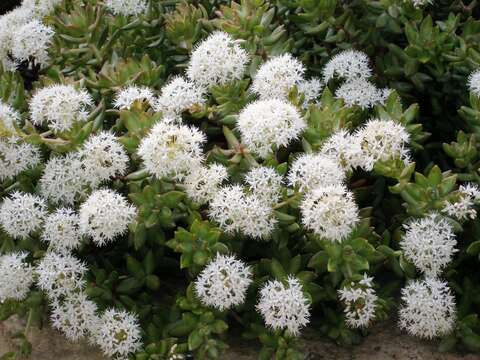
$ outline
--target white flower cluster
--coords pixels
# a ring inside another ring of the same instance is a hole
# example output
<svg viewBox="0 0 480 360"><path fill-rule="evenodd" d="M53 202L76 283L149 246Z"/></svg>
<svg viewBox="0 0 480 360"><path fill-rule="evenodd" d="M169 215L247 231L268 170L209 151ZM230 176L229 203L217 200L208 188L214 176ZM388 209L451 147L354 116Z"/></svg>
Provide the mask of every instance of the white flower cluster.
<svg viewBox="0 0 480 360"><path fill-rule="evenodd" d="M90 137L83 145L77 154L82 165L83 173L83 177L92 189L104 182L112 177L125 174L129 163L129 158L125 150L112 133L106 132L102 132L98 134Z"/></svg>
<svg viewBox="0 0 480 360"><path fill-rule="evenodd" d="M209 263L201 272L195 282L195 290L197 295L203 304L217 308L222 311L241 304L245 301L246 292L252 281L251 277L252 275L250 268L241 261L232 256L228 256L217 254L216 258Z"/></svg>
<svg viewBox="0 0 480 360"><path fill-rule="evenodd" d="M293 87L296 86L299 93L303 94L304 98L302 106L305 110L311 102L315 102L319 96L322 89L323 85L320 79L315 77L308 80L304 78L305 68L301 62L290 54L285 54L273 57L261 65L254 77L251 87L251 91L259 96L261 100L269 100L273 99L284 100L288 100L288 96Z"/></svg>
<svg viewBox="0 0 480 360"><path fill-rule="evenodd" d="M88 116L88 109L93 105L93 99L86 90L78 90L70 85L65 85L55 84L41 89L36 92L29 103L30 109L31 121L36 125L43 125L46 123L51 130L55 132L61 132L68 131L73 127L75 123L82 122L86 120Z"/></svg>
<svg viewBox="0 0 480 360"><path fill-rule="evenodd" d="M43 231L41 236L41 240L47 242L51 250L60 253L68 254L72 250L77 249L80 245L82 239L79 228L79 216L72 209L66 208L60 208L46 218Z"/></svg>
<svg viewBox="0 0 480 360"><path fill-rule="evenodd" d="M0 130L6 130L12 133L15 133L15 126L18 126L20 121L20 114L14 109L11 106L0 101Z"/></svg>
<svg viewBox="0 0 480 360"><path fill-rule="evenodd" d="M72 205L77 198L82 197L86 194L87 183L83 173L82 163L76 154L72 153L68 153L63 157L51 157L45 165L45 168L39 182L39 191L42 196L55 204L62 203Z"/></svg>
<svg viewBox="0 0 480 360"><path fill-rule="evenodd" d="M309 103L316 102L317 98L319 97L324 85L319 78L314 77L310 79L301 81L297 86L298 91L304 95L304 102L303 107L306 108Z"/></svg>
<svg viewBox="0 0 480 360"><path fill-rule="evenodd" d="M335 95L336 97L344 100L346 106L349 107L358 106L363 109L369 108L377 104L384 104L391 92L391 89L379 89L373 84L367 80L360 78L345 82L336 90Z"/></svg>
<svg viewBox="0 0 480 360"><path fill-rule="evenodd" d="M400 242L400 246L406 258L410 261L421 271L428 276L438 276L444 268L452 259L453 255L457 250L455 247L457 243L451 225L443 218L439 215L434 213L428 215L424 218L412 221L404 226L407 231Z"/></svg>
<svg viewBox="0 0 480 360"><path fill-rule="evenodd" d="M433 3L433 0L404 0L404 2L411 2L414 6L416 8L420 8L420 7L428 5Z"/></svg>
<svg viewBox="0 0 480 360"><path fill-rule="evenodd" d="M366 272L362 279L356 282L352 282L338 291L340 299L345 305L344 311L347 325L353 328L358 328L367 327L375 318L375 312L376 310L378 297L373 288L373 278L369 276L368 278Z"/></svg>
<svg viewBox="0 0 480 360"><path fill-rule="evenodd" d="M133 15L139 15L145 11L147 7L147 0L106 0L105 5L113 14L118 15L128 16Z"/></svg>
<svg viewBox="0 0 480 360"><path fill-rule="evenodd" d="M128 357L129 354L137 351L142 347L140 327L137 316L124 310L107 309L99 319L97 327L93 334L93 340L102 350L106 356L123 359Z"/></svg>
<svg viewBox="0 0 480 360"><path fill-rule="evenodd" d="M455 324L456 318L455 300L447 284L436 278L425 278L427 279L411 281L406 287L402 289L402 305L399 312L400 320L400 327L412 335L429 339L446 335L452 331Z"/></svg>
<svg viewBox="0 0 480 360"><path fill-rule="evenodd" d="M331 135L323 144L319 152L324 156L333 160L342 167L346 172L362 166L364 162L362 158L362 149L360 145L360 142L357 137L351 134L345 130L341 129Z"/></svg>
<svg viewBox="0 0 480 360"><path fill-rule="evenodd" d="M208 87L216 85L224 85L232 81L242 79L249 59L247 52L227 33L218 31L214 33L197 45L191 55L190 61L187 70L187 75L189 79L193 81L201 87Z"/></svg>
<svg viewBox="0 0 480 360"><path fill-rule="evenodd" d="M98 246L103 246L118 236L126 232L129 224L131 223L136 215L136 209L131 205L127 201L123 196L110 189L101 189L93 192L84 203L80 206L79 221L80 233L92 238L93 242Z"/></svg>
<svg viewBox="0 0 480 360"><path fill-rule="evenodd" d="M39 20L33 20L16 29L13 45L11 49L12 56L18 61L22 61L29 60L32 56L37 63L43 64L47 62L49 57L47 50L52 40L54 33L53 29L44 25Z"/></svg>
<svg viewBox="0 0 480 360"><path fill-rule="evenodd" d="M367 55L361 51L353 50L346 50L336 55L328 62L324 68L323 73L325 84L332 79L337 77L346 81L335 91L335 96L344 100L346 105L349 107L356 105L363 109L369 108L377 104L383 104L389 95L391 91L390 89L379 89L367 79L372 76L372 71L369 65L369 60Z"/></svg>
<svg viewBox="0 0 480 360"><path fill-rule="evenodd" d="M194 201L200 204L202 204L210 202L218 192L222 183L228 178L228 173L225 166L218 164L212 164L208 166L200 166L193 171L184 179L183 184L184 185L186 194Z"/></svg>
<svg viewBox="0 0 480 360"><path fill-rule="evenodd" d="M223 230L228 233L240 232L247 236L259 239L268 239L277 222L271 204L267 203L254 193L247 194L242 186L238 185L230 185L220 189L211 201L210 206L209 214L212 219L216 221Z"/></svg>
<svg viewBox="0 0 480 360"><path fill-rule="evenodd" d="M151 89L145 87L141 87L132 85L121 89L116 95L114 102L115 107L121 110L130 109L132 105L136 102L145 102L151 105L154 103L154 95Z"/></svg>
<svg viewBox="0 0 480 360"><path fill-rule="evenodd" d="M56 7L62 3L62 0L23 0L21 5L23 8L30 9L36 17L41 18L49 14L53 13Z"/></svg>
<svg viewBox="0 0 480 360"><path fill-rule="evenodd" d="M452 202L450 201L446 201L442 212L446 214L451 217L455 218L458 220L476 219L477 213L475 207L480 201L480 191L479 187L475 184L471 183L467 183L460 186L458 190L458 199Z"/></svg>
<svg viewBox="0 0 480 360"><path fill-rule="evenodd" d="M47 209L45 201L38 196L26 193L14 192L9 197L5 198L0 206L0 224L5 232L12 237L15 238L25 239L32 233L40 230L47 215Z"/></svg>
<svg viewBox="0 0 480 360"><path fill-rule="evenodd" d="M386 161L399 158L406 163L410 161L409 152L406 146L410 140L409 134L404 126L392 120L370 119L365 125L356 132L355 136L360 145L361 151L362 166L366 171L371 171L377 161Z"/></svg>
<svg viewBox="0 0 480 360"><path fill-rule="evenodd" d="M392 120L378 119L372 118L352 135L345 130L340 130L333 134L325 141L320 150L320 154L337 162L345 171L349 171L359 167L367 171L372 171L377 161L386 161L399 159L406 163L410 161L409 151L407 145L410 140L410 135L404 126Z"/></svg>
<svg viewBox="0 0 480 360"><path fill-rule="evenodd" d="M189 81L182 77L174 77L170 82L163 86L160 97L155 102L153 106L156 111L161 112L167 117L175 118L183 112L192 108L197 105L201 105L205 103L204 90L191 81Z"/></svg>
<svg viewBox="0 0 480 360"><path fill-rule="evenodd" d="M298 279L289 276L285 284L276 280L268 281L260 291L260 298L256 307L264 319L266 325L270 327L274 330L287 329L290 334L297 336L301 328L305 326L309 323L310 309L309 301L302 292L302 287Z"/></svg>
<svg viewBox="0 0 480 360"><path fill-rule="evenodd" d="M247 172L245 176L245 181L251 194L255 194L258 198L268 204L275 205L280 198L281 189L283 181L283 177L279 174L273 168L264 166L257 166L259 167L254 167Z"/></svg>
<svg viewBox="0 0 480 360"><path fill-rule="evenodd" d="M35 269L37 277L37 286L46 293L47 297L51 300L58 300L72 293L76 293L82 290L85 286L84 274L88 270L85 264L70 254L60 254L53 252L47 252Z"/></svg>
<svg viewBox="0 0 480 360"><path fill-rule="evenodd" d="M13 178L24 171L34 167L40 163L41 157L39 148L33 145L24 142L19 138L15 136L12 136L7 138L0 138L0 181Z"/></svg>
<svg viewBox="0 0 480 360"><path fill-rule="evenodd" d="M320 153L315 154L303 154L294 160L289 171L288 176L289 185L296 187L303 192L307 192L322 186L331 186L341 184L345 181L345 173L337 161L324 156Z"/></svg>
<svg viewBox="0 0 480 360"><path fill-rule="evenodd" d="M303 77L305 69L302 63L291 55L287 53L273 58L261 65L253 80L252 87L253 92L259 95L262 100L267 100L275 98L280 99L286 99L290 91L294 86L298 86L304 81Z"/></svg>
<svg viewBox="0 0 480 360"><path fill-rule="evenodd" d="M12 59L11 54L15 36L16 30L30 21L32 17L32 13L31 9L24 7L18 7L0 17L0 62L5 70L14 72L19 62Z"/></svg>
<svg viewBox="0 0 480 360"><path fill-rule="evenodd" d="M22 61L29 61L34 58L36 63L44 66L49 58L47 50L51 43L54 33L53 29L42 24L40 20L45 15L51 12L58 2L58 0L38 0L36 4L34 0L27 0L20 6L0 17L0 62L7 71L14 71Z"/></svg>
<svg viewBox="0 0 480 360"><path fill-rule="evenodd" d="M302 222L306 228L312 230L316 235L334 242L340 242L348 236L359 220L358 213L358 208L353 198L353 194L342 185L335 185L331 186L325 186L316 188L308 193L305 197L300 206L302 217Z"/></svg>
<svg viewBox="0 0 480 360"><path fill-rule="evenodd" d="M283 146L287 146L291 141L297 139L306 126L305 122L295 107L289 103L285 101L277 99L260 100L247 105L239 115L237 125L241 135L243 143L252 151L264 159L275 150Z"/></svg>
<svg viewBox="0 0 480 360"><path fill-rule="evenodd" d="M10 299L17 300L23 300L27 295L34 280L32 266L25 261L28 254L23 252L13 252L0 256L0 271L2 275L0 278L0 304Z"/></svg>
<svg viewBox="0 0 480 360"><path fill-rule="evenodd" d="M469 75L468 82L469 89L475 96L480 97L480 70L476 70Z"/></svg>
<svg viewBox="0 0 480 360"><path fill-rule="evenodd" d="M351 80L361 78L365 79L372 76L372 71L369 64L369 58L365 53L355 50L345 50L333 56L325 66L323 70L323 78L326 83L336 77L347 80Z"/></svg>
<svg viewBox="0 0 480 360"><path fill-rule="evenodd" d="M140 330L138 322L135 315L122 311L111 309L105 311L102 315L98 315L97 305L89 299L83 291L85 284L84 276L87 269L86 265L71 255L48 252L34 269L37 280L37 286L46 293L52 309L50 317L53 327L63 332L68 339L74 341L87 337L90 342L99 345L107 356L124 357L130 353L136 351L141 347ZM18 277L28 278L19 272Z"/></svg>
<svg viewBox="0 0 480 360"><path fill-rule="evenodd" d="M97 307L95 303L88 299L84 293L80 292L81 293L69 293L60 301L56 299L51 302L52 311L50 317L51 322L53 327L61 331L70 341L76 341L89 335L92 330L97 326L98 319L97 314Z"/></svg>
<svg viewBox="0 0 480 360"><path fill-rule="evenodd" d="M124 149L113 134L106 132L102 132L92 136L86 141L78 152L68 153L63 157L51 157L46 164L45 168L39 183L40 193L47 199L56 204L61 203L71 205L77 200L86 196L88 189L94 189L114 176L124 175L128 166L129 159Z"/></svg>
<svg viewBox="0 0 480 360"><path fill-rule="evenodd" d="M142 141L138 149L138 153L143 161L147 171L160 179L167 176L171 176L175 179L181 180L183 178L200 165L203 160L203 153L202 146L206 141L206 137L202 132L195 128L184 125L179 125L162 122L159 122L152 128L150 132Z"/></svg>

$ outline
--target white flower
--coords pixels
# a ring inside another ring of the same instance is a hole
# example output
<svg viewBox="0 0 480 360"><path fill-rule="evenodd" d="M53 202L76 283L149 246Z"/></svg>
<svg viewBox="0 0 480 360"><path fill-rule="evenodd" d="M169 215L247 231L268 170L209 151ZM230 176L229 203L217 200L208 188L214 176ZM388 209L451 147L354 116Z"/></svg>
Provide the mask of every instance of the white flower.
<svg viewBox="0 0 480 360"><path fill-rule="evenodd" d="M387 99L391 92L391 89L379 89L373 84L367 80L362 78L351 80L344 82L336 91L334 95L338 98L343 99L347 107L358 106L363 109L367 109L379 104L383 105Z"/></svg>
<svg viewBox="0 0 480 360"><path fill-rule="evenodd" d="M345 180L345 173L340 164L335 161L320 154L302 154L293 161L288 176L289 186L298 187L301 192L307 192L320 186L341 185Z"/></svg>
<svg viewBox="0 0 480 360"><path fill-rule="evenodd" d="M27 253L21 252L14 252L0 256L0 273L2 274L0 278L0 304L9 299L19 300L23 300L27 295L33 282L33 271L31 266L25 260L27 256Z"/></svg>
<svg viewBox="0 0 480 360"><path fill-rule="evenodd" d="M404 0L404 2L411 2L414 6L414 7L418 8L426 5L434 3L433 2L433 0Z"/></svg>
<svg viewBox="0 0 480 360"><path fill-rule="evenodd" d="M375 318L375 313L378 297L375 292L372 282L373 278L368 276L364 273L364 278L357 282L352 282L338 291L340 299L345 305L344 311L347 325L352 328L358 328L367 327Z"/></svg>
<svg viewBox="0 0 480 360"><path fill-rule="evenodd" d="M340 129L329 137L323 144L320 150L320 154L335 161L346 171L352 170L359 166L363 163L362 158L362 152L359 139L346 131L347 130Z"/></svg>
<svg viewBox="0 0 480 360"><path fill-rule="evenodd" d="M3 128L8 131L14 133L15 133L15 125L19 125L20 119L20 114L14 109L9 105L4 103L0 101L0 130Z"/></svg>
<svg viewBox="0 0 480 360"><path fill-rule="evenodd" d="M210 217L217 222L222 229L228 233L232 233L241 229L245 206L245 195L241 186L237 185L230 185L220 189L213 198L210 203L209 212Z"/></svg>
<svg viewBox="0 0 480 360"><path fill-rule="evenodd" d="M15 71L18 64L18 60L10 59L9 54L11 55L13 43L15 37L17 33L17 30L31 20L34 15L32 9L21 6L16 8L2 16L0 16L0 62L5 70L10 71Z"/></svg>
<svg viewBox="0 0 480 360"><path fill-rule="evenodd" d="M118 142L116 137L111 133L105 131L90 137L83 145L79 152L79 156L84 174L86 180L93 189L101 183L117 175L124 175L128 166L129 158L123 146Z"/></svg>
<svg viewBox="0 0 480 360"><path fill-rule="evenodd" d="M271 205L276 204L280 198L282 183L283 180L281 175L276 172L273 168L264 166L258 166L250 169L245 176L245 181L251 193L261 200Z"/></svg>
<svg viewBox="0 0 480 360"><path fill-rule="evenodd" d="M45 291L49 299L55 300L75 292L81 291L85 285L85 281L83 277L87 269L86 265L71 255L67 254L59 254L52 252L47 252L35 269L35 272L37 276L37 285L41 290Z"/></svg>
<svg viewBox="0 0 480 360"><path fill-rule="evenodd" d="M62 85L56 84L38 90L32 98L30 102L30 112L32 122L36 125L48 124L49 128L55 132L61 132L70 130L76 122L82 122L86 120L88 116L88 108L92 106L93 100L86 90L78 90L70 85Z"/></svg>
<svg viewBox="0 0 480 360"><path fill-rule="evenodd" d="M52 304L52 311L50 317L53 328L62 331L67 338L72 341L76 341L83 338L91 332L95 327L98 321L96 314L97 310L97 307L95 303L87 299L87 296L83 293L73 293L68 295L61 301L55 300Z"/></svg>
<svg viewBox="0 0 480 360"><path fill-rule="evenodd" d="M202 87L207 87L215 85L224 85L232 81L242 79L249 59L247 52L228 34L224 32L217 31L204 40L193 49L187 71L188 78Z"/></svg>
<svg viewBox="0 0 480 360"><path fill-rule="evenodd" d="M324 82L326 83L335 77L343 78L347 80L352 80L360 78L366 79L372 75L372 71L369 65L369 58L365 53L355 50L345 50L334 56L329 61L324 68L323 73Z"/></svg>
<svg viewBox="0 0 480 360"><path fill-rule="evenodd" d="M272 205L265 201L265 199L253 194L245 195L244 202L243 216L241 222L240 231L247 236L260 240L268 240L277 223L277 220L274 215Z"/></svg>
<svg viewBox="0 0 480 360"><path fill-rule="evenodd" d="M302 222L306 228L311 230L317 235L333 242L337 241L339 242L349 235L352 230L359 220L357 206L354 201L352 193L343 186L338 185L333 186L319 187L306 194L300 206L302 217Z"/></svg>
<svg viewBox="0 0 480 360"><path fill-rule="evenodd" d="M133 353L137 351L142 347L141 336L141 331L137 316L124 310L107 309L100 319L98 327L94 334L94 339L106 356L124 359L126 359L130 353Z"/></svg>
<svg viewBox="0 0 480 360"><path fill-rule="evenodd" d="M153 92L150 88L146 87L140 87L135 85L131 85L124 88L117 92L114 102L114 106L120 110L129 109L136 101L141 102L146 102L152 105L154 101L154 96Z"/></svg>
<svg viewBox="0 0 480 360"><path fill-rule="evenodd" d="M465 196L469 196L472 200L476 202L480 201L480 189L478 185L474 183L468 183L460 185L459 189L460 193L464 194Z"/></svg>
<svg viewBox="0 0 480 360"><path fill-rule="evenodd" d="M36 63L45 64L49 58L47 50L52 40L54 33L53 29L44 25L39 20L33 20L16 29L11 51L13 58L22 61L29 60L30 57L34 57L36 62Z"/></svg>
<svg viewBox="0 0 480 360"><path fill-rule="evenodd" d="M173 78L170 82L163 86L160 97L156 101L153 106L156 112L162 112L168 116L176 116L188 110L197 105L201 105L205 103L204 93L202 89L195 85L195 83L187 80L182 77L178 76Z"/></svg>
<svg viewBox="0 0 480 360"><path fill-rule="evenodd" d="M25 239L30 234L40 229L47 214L45 201L38 196L26 193L14 192L9 197L5 198L0 207L0 223L5 232L12 237L15 238Z"/></svg>
<svg viewBox="0 0 480 360"><path fill-rule="evenodd" d="M197 278L195 282L195 290L202 303L207 306L211 306L217 308L222 311L241 304L245 301L246 292L249 286L252 282L252 274L250 268L241 261L232 256L228 256L217 254L216 258L209 263L202 271Z"/></svg>
<svg viewBox="0 0 480 360"><path fill-rule="evenodd" d="M147 6L147 0L106 0L105 5L113 14L127 16L134 15L138 16L146 10Z"/></svg>
<svg viewBox="0 0 480 360"><path fill-rule="evenodd" d="M302 287L297 278L289 277L286 285L276 280L267 282L260 292L260 298L256 307L264 319L266 325L275 330L287 329L290 334L297 336L301 328L305 326L309 323L309 302L302 291Z"/></svg>
<svg viewBox="0 0 480 360"><path fill-rule="evenodd" d="M219 190L220 185L228 178L228 173L225 166L218 164L212 164L207 167L201 165L188 175L186 177L183 183L186 193L191 199L197 203L202 204L210 202Z"/></svg>
<svg viewBox="0 0 480 360"><path fill-rule="evenodd" d="M90 236L98 246L102 246L113 240L117 236L124 234L127 230L129 225L134 219L136 215L136 208L130 205L123 196L110 189L101 189L93 192L88 198L80 207L80 232L85 235Z"/></svg>
<svg viewBox="0 0 480 360"><path fill-rule="evenodd" d="M298 83L297 87L299 92L304 94L304 102L303 107L306 108L308 104L316 101L320 95L323 85L319 78L314 77L309 80L305 80Z"/></svg>
<svg viewBox="0 0 480 360"><path fill-rule="evenodd" d="M79 229L79 217L73 210L66 208L60 208L46 218L43 231L41 236L41 240L47 242L52 250L61 253L67 253L74 249L77 249L80 245L82 239Z"/></svg>
<svg viewBox="0 0 480 360"><path fill-rule="evenodd" d="M275 227L277 221L274 216L272 207L254 195L246 195L243 191L242 187L238 185L230 185L219 190L210 203L210 209L209 214L212 219L216 221L223 230L228 233L241 232L245 235L260 239L267 239Z"/></svg>
<svg viewBox="0 0 480 360"><path fill-rule="evenodd" d="M291 55L289 53L274 57L261 65L252 82L252 90L259 95L261 99L267 100L272 98L285 99L287 98L290 91L294 86L299 84L304 81L303 76L305 69L302 63Z"/></svg>
<svg viewBox="0 0 480 360"><path fill-rule="evenodd" d="M406 146L410 140L410 136L404 126L392 120L371 119L360 129L359 129L355 135L360 144L362 151L362 166L366 171L371 171L377 161L387 161L392 159L399 158L405 161L409 160L408 150Z"/></svg>
<svg viewBox="0 0 480 360"><path fill-rule="evenodd" d="M196 128L183 125L178 125L162 122L160 122L155 125L147 136L142 141L137 152L143 161L148 172L159 178L171 176L175 179L181 179L193 169L198 167L203 159L202 145L206 142L206 136Z"/></svg>
<svg viewBox="0 0 480 360"><path fill-rule="evenodd" d="M442 208L442 212L453 218L460 220L475 219L477 215L477 211L474 207L480 200L480 190L476 184L468 183L467 184L461 185L458 190L458 197L455 201L451 202L447 200L443 209Z"/></svg>
<svg viewBox="0 0 480 360"><path fill-rule="evenodd" d="M432 278L425 278L427 279L411 281L407 286L402 289L402 305L399 312L400 320L399 324L401 328L406 330L412 335L429 339L446 335L452 331L456 321L455 299L446 283L438 279Z"/></svg>
<svg viewBox="0 0 480 360"><path fill-rule="evenodd" d="M403 251L406 258L414 264L417 268L428 276L437 276L452 259L454 253L458 251L455 247L457 243L451 226L448 221L436 214L429 214L424 218L412 221L405 225L406 232L401 241L400 246Z"/></svg>
<svg viewBox="0 0 480 360"><path fill-rule="evenodd" d="M239 115L237 126L241 134L242 140L249 149L264 158L280 147L286 146L293 140L298 138L306 126L306 124L295 107L287 102L276 99L270 100L260 100L252 103L245 107Z"/></svg>
<svg viewBox="0 0 480 360"><path fill-rule="evenodd" d="M472 72L469 76L468 81L468 85L469 89L475 96L480 97L480 69Z"/></svg>
<svg viewBox="0 0 480 360"><path fill-rule="evenodd" d="M55 7L61 4L63 0L23 0L21 7L31 10L33 14L40 19L46 15L53 13Z"/></svg>
<svg viewBox="0 0 480 360"><path fill-rule="evenodd" d="M7 138L0 138L0 181L12 178L16 176L22 172L39 164L41 159L39 147L23 142L20 138L14 136Z"/></svg>
<svg viewBox="0 0 480 360"><path fill-rule="evenodd" d="M460 220L475 219L477 215L477 211L474 208L474 204L471 198L468 196L461 195L457 201L453 202L445 201L444 207L441 211L449 216Z"/></svg>
<svg viewBox="0 0 480 360"><path fill-rule="evenodd" d="M68 153L63 157L51 157L46 164L42 175L39 181L39 188L41 195L50 201L55 204L63 203L71 206L76 200L85 196L87 188L87 180L80 160L76 154Z"/></svg>

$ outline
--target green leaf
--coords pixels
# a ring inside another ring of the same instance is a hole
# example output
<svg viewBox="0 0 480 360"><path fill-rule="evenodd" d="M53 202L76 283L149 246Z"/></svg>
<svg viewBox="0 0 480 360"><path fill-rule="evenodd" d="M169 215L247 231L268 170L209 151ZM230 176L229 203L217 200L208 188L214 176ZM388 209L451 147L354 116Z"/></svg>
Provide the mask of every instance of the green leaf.
<svg viewBox="0 0 480 360"><path fill-rule="evenodd" d="M274 257L271 261L270 266L271 271L274 277L278 279L279 280L283 280L287 278L287 274L284 268L280 262L276 259Z"/></svg>
<svg viewBox="0 0 480 360"><path fill-rule="evenodd" d="M146 255L143 261L143 267L146 274L149 275L153 273L155 268L155 258L153 252L150 250L149 250Z"/></svg>
<svg viewBox="0 0 480 360"><path fill-rule="evenodd" d="M467 253L468 254L473 256L479 254L480 252L480 240L479 240L472 242L468 247L466 251Z"/></svg>
<svg viewBox="0 0 480 360"><path fill-rule="evenodd" d="M152 290L158 290L160 286L160 279L155 275L148 275L145 280L145 283L148 288Z"/></svg>
<svg viewBox="0 0 480 360"><path fill-rule="evenodd" d="M203 337L199 334L199 332L195 330L196 331L191 332L188 338L188 347L190 351L196 350L201 345L203 341Z"/></svg>
<svg viewBox="0 0 480 360"><path fill-rule="evenodd" d="M133 277L128 277L130 278L125 279L120 282L116 288L117 293L128 294L132 294L138 291L143 285L143 281L139 281L139 280Z"/></svg>

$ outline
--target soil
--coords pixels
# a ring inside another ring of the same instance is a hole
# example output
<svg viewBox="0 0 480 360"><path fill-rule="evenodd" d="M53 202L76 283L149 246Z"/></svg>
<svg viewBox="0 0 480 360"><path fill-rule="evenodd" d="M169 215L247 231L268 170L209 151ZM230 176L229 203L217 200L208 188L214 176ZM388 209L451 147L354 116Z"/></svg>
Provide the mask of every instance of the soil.
<svg viewBox="0 0 480 360"><path fill-rule="evenodd" d="M427 342L419 340L402 333L390 324L386 323L373 327L370 335L366 337L363 343L351 348L338 346L326 339L319 339L307 333L302 342L302 347L306 356L306 360L442 360L480 360L480 356L471 354L466 355L438 353L435 342ZM98 350L85 343L69 343L59 332L47 327L42 329L33 328L28 335L33 347L30 359L35 360L107 360ZM23 331L22 322L16 318L12 318L0 323L0 356L14 349L15 344L11 336L17 331ZM222 358L222 360L255 360L258 349L252 343L234 342L231 348Z"/></svg>

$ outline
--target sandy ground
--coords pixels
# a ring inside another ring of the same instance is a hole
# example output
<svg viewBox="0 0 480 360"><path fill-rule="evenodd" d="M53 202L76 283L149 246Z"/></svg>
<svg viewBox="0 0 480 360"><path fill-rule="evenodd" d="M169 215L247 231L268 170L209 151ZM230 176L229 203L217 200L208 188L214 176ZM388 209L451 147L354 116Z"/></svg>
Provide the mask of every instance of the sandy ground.
<svg viewBox="0 0 480 360"><path fill-rule="evenodd" d="M363 343L352 348L339 347L327 340L315 339L307 334L306 339L302 341L302 347L306 355L306 360L387 360L391 359L400 360L480 360L480 355L441 354L437 352L435 344L417 340L402 333L389 324L383 324L373 328L371 333ZM58 332L49 328L40 329L32 328L29 337L33 347L33 351L30 359L35 360L107 360L98 350L89 346L85 343L70 343ZM19 319L10 319L0 324L0 357L5 353L12 350L14 345L11 335L16 332L23 329ZM234 345L222 358L222 360L251 360L256 359L257 349L250 344L239 343Z"/></svg>

